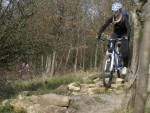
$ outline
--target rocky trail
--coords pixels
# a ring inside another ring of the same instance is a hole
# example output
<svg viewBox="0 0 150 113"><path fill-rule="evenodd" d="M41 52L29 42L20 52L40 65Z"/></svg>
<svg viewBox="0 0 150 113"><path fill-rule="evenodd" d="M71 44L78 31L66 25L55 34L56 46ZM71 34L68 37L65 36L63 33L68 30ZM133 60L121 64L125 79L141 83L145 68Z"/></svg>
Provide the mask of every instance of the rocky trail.
<svg viewBox="0 0 150 113"><path fill-rule="evenodd" d="M73 112L70 113L111 113L115 111L113 110L120 108L122 103L123 95L118 95L112 94L108 95L106 94L102 94L98 96L80 96L80 99L78 100L75 101L77 102L74 102L72 106L75 105L77 108L77 110Z"/></svg>
<svg viewBox="0 0 150 113"><path fill-rule="evenodd" d="M73 94L75 95L73 97L72 95L73 101L70 107L71 109L72 105L75 109L76 107L76 111L72 112L67 112L70 113L114 113L114 111L120 108L121 108L124 103L124 98L126 97L123 88L124 90L124 84L121 83L122 79L116 79L116 80L115 84L112 84L112 88L107 90L104 88L102 82L97 79L99 78L94 78L94 76L89 76L88 80L89 79L93 79L91 80L95 81L95 84L81 84L81 88L80 92L76 93L77 96L76 97L74 92ZM70 86L70 89L74 89ZM85 90L86 88L84 87L87 87L87 90ZM78 95L79 94L81 95ZM83 95L84 94L86 95Z"/></svg>
<svg viewBox="0 0 150 113"><path fill-rule="evenodd" d="M23 94L18 95L18 98L11 101L11 105L14 107L15 111L19 111L24 110L28 113L114 113L114 111L122 107L124 99L125 99L124 86L125 88L124 84L121 83L121 79L117 79L115 80L115 84L112 84L112 88L108 90L104 88L102 83L99 79L99 77L95 74L91 74L91 75L84 77L85 81L89 81L91 82L83 83L74 83L76 82L66 85L68 86L60 86L60 87L56 89L55 93L40 95L38 95L26 96L26 93L21 93ZM7 103L4 100L3 104ZM59 92L63 90L63 93Z"/></svg>

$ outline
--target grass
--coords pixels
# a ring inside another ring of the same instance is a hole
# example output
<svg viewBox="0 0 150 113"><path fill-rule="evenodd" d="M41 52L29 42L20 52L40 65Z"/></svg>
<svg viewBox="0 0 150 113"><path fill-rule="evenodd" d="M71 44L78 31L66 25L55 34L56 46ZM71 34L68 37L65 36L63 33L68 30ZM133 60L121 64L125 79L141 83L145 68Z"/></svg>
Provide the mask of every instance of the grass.
<svg viewBox="0 0 150 113"><path fill-rule="evenodd" d="M26 112L22 110L23 111L16 112L10 104L11 103L7 103L4 105L0 105L0 113L26 113Z"/></svg>
<svg viewBox="0 0 150 113"><path fill-rule="evenodd" d="M36 95L48 93L52 91L62 85L66 85L73 82L81 83L82 81L82 77L80 76L78 76L74 74L68 74L68 75L49 77L34 78L34 79L26 81L22 81L10 82L8 86L7 84L7 87L1 89L4 91L0 92L0 93L4 92L6 94L0 94L1 96L1 100L15 97L15 95L19 95L17 94L23 91L28 91L29 93L29 95L35 94Z"/></svg>
<svg viewBox="0 0 150 113"><path fill-rule="evenodd" d="M81 76L78 76L74 74L70 74L62 76L47 77L35 78L29 81L23 81L11 82L10 81L9 86L5 87L5 91L9 91L4 95L6 96L2 99L15 98L15 96L24 91L28 91L29 92L29 96L33 94L35 95L44 94L54 91L59 87L61 86L65 86L70 83L74 82L78 84L79 84L83 81ZM4 104L6 105L0 105L0 113L26 113L23 111L18 112L14 110L12 106L11 106L9 102L8 102L6 103ZM8 96L7 94L8 92Z"/></svg>
<svg viewBox="0 0 150 113"><path fill-rule="evenodd" d="M50 78L42 78L40 79L38 78L31 81L20 83L22 84L16 84L16 88L21 91L21 90L30 91L36 91L40 93L40 92L43 93L48 91L53 90L57 88L62 85L66 85L72 82L82 82L82 79L80 77L73 75L68 75L64 76L57 76Z"/></svg>
<svg viewBox="0 0 150 113"><path fill-rule="evenodd" d="M96 83L92 80L88 80L84 82L87 84L92 84Z"/></svg>
<svg viewBox="0 0 150 113"><path fill-rule="evenodd" d="M149 94L146 107L146 112L144 113L150 113L150 94Z"/></svg>

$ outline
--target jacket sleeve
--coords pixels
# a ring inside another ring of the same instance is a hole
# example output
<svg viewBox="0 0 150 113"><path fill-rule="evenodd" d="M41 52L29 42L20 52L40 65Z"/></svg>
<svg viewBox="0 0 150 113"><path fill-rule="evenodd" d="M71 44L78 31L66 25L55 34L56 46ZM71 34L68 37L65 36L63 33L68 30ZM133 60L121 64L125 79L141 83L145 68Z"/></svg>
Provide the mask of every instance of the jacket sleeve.
<svg viewBox="0 0 150 113"><path fill-rule="evenodd" d="M110 17L106 20L106 21L100 28L98 32L98 35L101 35L109 25L111 22L112 24L113 16L112 16Z"/></svg>

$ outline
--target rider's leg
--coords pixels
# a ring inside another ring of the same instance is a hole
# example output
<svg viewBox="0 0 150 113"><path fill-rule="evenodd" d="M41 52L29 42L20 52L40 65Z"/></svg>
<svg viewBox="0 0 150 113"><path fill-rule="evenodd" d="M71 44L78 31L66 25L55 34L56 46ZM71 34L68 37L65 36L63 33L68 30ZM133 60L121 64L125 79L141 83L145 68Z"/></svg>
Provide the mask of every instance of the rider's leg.
<svg viewBox="0 0 150 113"><path fill-rule="evenodd" d="M127 74L127 69L129 61L129 48L128 39L123 39L122 44L122 54L123 64L124 68L122 70L122 74L125 75Z"/></svg>
<svg viewBox="0 0 150 113"><path fill-rule="evenodd" d="M128 39L124 39L122 42L122 52L121 50L122 54L123 62L124 67L128 67L129 59L129 48Z"/></svg>
<svg viewBox="0 0 150 113"><path fill-rule="evenodd" d="M121 78L120 73L119 69L118 71L117 69L117 74L118 78Z"/></svg>
<svg viewBox="0 0 150 113"><path fill-rule="evenodd" d="M128 55L127 57L123 57L123 59L124 67L128 67L128 64L129 60Z"/></svg>

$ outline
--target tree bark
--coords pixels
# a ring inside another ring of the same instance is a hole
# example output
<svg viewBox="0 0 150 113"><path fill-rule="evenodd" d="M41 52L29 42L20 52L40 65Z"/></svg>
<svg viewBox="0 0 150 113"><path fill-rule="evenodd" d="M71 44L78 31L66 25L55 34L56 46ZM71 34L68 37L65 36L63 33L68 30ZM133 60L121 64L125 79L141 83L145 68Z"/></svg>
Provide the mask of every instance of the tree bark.
<svg viewBox="0 0 150 113"><path fill-rule="evenodd" d="M65 68L66 70L67 64L68 64L71 52L71 47L68 52L67 58L66 59Z"/></svg>
<svg viewBox="0 0 150 113"><path fill-rule="evenodd" d="M51 64L51 55L49 55L47 56L46 67L46 73L49 73L50 72Z"/></svg>
<svg viewBox="0 0 150 113"><path fill-rule="evenodd" d="M149 8L150 4L150 0L149 0L147 4L146 11L147 12L145 18L144 26L143 37L141 41L142 41L140 47L139 60L139 64L137 65L139 65L137 73L137 85L135 98L134 113L144 113L145 111L145 105L147 98L147 93L148 79L149 71L150 55L150 46L149 42L150 30L150 6Z"/></svg>
<svg viewBox="0 0 150 113"><path fill-rule="evenodd" d="M44 57L45 56L41 55L41 68L42 74L44 71Z"/></svg>
<svg viewBox="0 0 150 113"><path fill-rule="evenodd" d="M79 51L77 47L76 49L76 54L74 66L74 70L76 73L77 69L78 59L78 53Z"/></svg>
<svg viewBox="0 0 150 113"><path fill-rule="evenodd" d="M53 54L52 64L51 69L51 76L53 76L55 71L55 61L56 55L56 51L54 51Z"/></svg>
<svg viewBox="0 0 150 113"><path fill-rule="evenodd" d="M136 8L133 12L131 12L132 21L133 27L132 26L133 32L133 36L131 36L130 43L130 50L131 48L133 49L129 51L132 51L132 59L130 69L131 67L131 71L129 75L129 84L128 89L131 89L131 95L130 102L129 102L133 109L134 105L136 85L136 81L137 75L136 75L138 67L139 51L139 41L142 28L141 30L141 24L138 18L138 16L136 12Z"/></svg>
<svg viewBox="0 0 150 113"><path fill-rule="evenodd" d="M95 54L95 70L97 67L97 62L98 58L97 60L98 48L98 43L96 43Z"/></svg>
<svg viewBox="0 0 150 113"><path fill-rule="evenodd" d="M83 69L85 72L85 47L83 50L83 61L82 64L83 62L82 66L83 64Z"/></svg>

